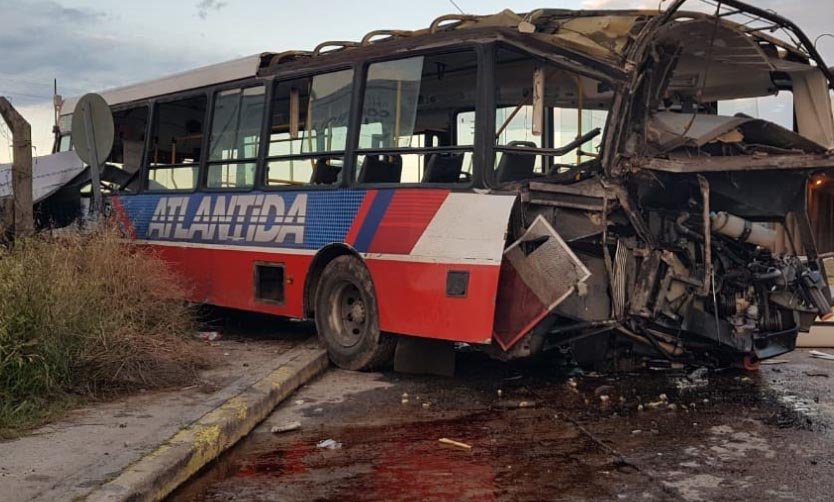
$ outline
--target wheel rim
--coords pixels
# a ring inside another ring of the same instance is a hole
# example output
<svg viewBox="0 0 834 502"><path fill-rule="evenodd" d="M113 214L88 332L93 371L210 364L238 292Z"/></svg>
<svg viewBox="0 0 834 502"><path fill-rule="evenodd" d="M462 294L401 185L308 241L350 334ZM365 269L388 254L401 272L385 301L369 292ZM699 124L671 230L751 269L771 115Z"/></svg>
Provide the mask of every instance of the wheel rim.
<svg viewBox="0 0 834 502"><path fill-rule="evenodd" d="M337 286L331 296L330 322L336 342L345 347L351 347L357 344L362 338L366 330L368 322L367 304L360 290L353 283L345 281Z"/></svg>

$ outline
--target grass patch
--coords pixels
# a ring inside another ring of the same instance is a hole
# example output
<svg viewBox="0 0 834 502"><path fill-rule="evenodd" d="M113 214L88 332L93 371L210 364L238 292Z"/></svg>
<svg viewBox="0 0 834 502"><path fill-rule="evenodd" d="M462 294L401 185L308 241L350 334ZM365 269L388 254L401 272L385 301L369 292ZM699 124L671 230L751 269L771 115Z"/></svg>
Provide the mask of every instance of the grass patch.
<svg viewBox="0 0 834 502"><path fill-rule="evenodd" d="M196 381L197 370L207 362L199 344L193 340L196 313L186 302L187 290L162 260L125 243L114 229L104 229L90 235L65 234L55 237L44 234L19 241L9 248L0 248L0 436L13 435L22 428L38 425L79 399L105 397L141 389L154 389L186 384Z"/></svg>

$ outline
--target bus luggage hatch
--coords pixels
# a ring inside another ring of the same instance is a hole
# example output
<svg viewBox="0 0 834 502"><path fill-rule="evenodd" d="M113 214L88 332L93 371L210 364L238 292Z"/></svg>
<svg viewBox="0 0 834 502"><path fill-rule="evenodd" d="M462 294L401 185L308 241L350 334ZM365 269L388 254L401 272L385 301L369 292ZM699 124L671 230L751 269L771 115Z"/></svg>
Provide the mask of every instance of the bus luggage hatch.
<svg viewBox="0 0 834 502"><path fill-rule="evenodd" d="M591 273L583 264L553 228L542 216L538 216L523 236L504 251L500 274L494 328L494 338L504 350L508 350L573 292L579 284L587 280Z"/></svg>

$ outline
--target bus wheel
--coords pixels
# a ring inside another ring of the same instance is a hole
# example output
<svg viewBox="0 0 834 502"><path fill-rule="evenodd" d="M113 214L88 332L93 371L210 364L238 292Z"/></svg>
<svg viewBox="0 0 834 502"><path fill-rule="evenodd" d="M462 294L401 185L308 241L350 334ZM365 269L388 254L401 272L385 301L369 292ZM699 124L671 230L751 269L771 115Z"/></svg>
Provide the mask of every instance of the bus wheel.
<svg viewBox="0 0 834 502"><path fill-rule="evenodd" d="M388 364L393 356L397 341L393 336L380 332L379 323L378 308L369 271L360 260L352 256L340 256L331 261L325 268L316 292L315 303L315 320L319 338L325 346L332 361L341 368L352 370L370 370Z"/></svg>

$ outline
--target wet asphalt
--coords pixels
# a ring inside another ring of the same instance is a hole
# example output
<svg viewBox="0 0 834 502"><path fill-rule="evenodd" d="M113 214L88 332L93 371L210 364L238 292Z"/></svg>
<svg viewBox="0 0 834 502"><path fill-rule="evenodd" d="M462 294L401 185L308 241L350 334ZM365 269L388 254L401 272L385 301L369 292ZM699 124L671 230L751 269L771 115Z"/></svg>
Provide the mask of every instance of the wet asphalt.
<svg viewBox="0 0 834 502"><path fill-rule="evenodd" d="M813 360L804 350L780 358L785 364L765 365L755 374L732 371L659 371L611 376L580 372L553 359L533 364L502 364L475 353L459 353L455 378L379 373L355 373L332 369L297 392L249 436L171 497L175 501L275 500L509 500L831 500L834 496L834 361ZM472 447L468 448L440 443L444 437ZM301 427L289 432L269 432L296 423ZM331 449L316 446L329 438L339 446Z"/></svg>

